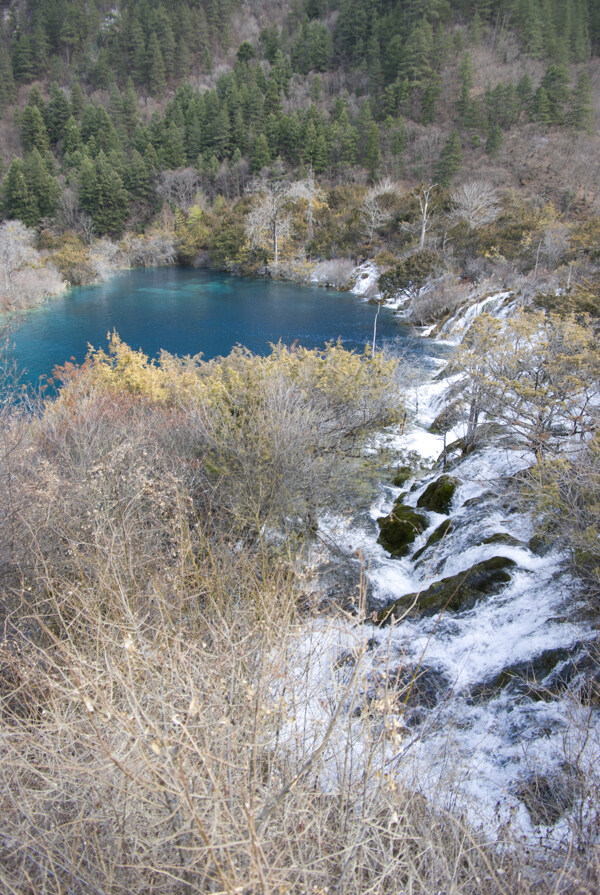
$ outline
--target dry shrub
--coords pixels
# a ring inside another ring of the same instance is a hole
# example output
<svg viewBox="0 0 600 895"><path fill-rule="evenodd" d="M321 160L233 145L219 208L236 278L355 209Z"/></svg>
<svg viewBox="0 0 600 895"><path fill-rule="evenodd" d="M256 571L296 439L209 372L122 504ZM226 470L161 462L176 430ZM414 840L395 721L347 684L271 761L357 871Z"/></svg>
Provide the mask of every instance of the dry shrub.
<svg viewBox="0 0 600 895"><path fill-rule="evenodd" d="M403 691L378 706L367 698L370 684L363 660L370 630L357 624L357 647L331 692L309 694L319 703L325 723L319 728L301 715L317 655L308 651L298 663L298 602L304 582L297 569L293 532L277 545L258 531L254 539L240 539L215 501L223 495L207 465L207 418L189 411L196 386L190 366L151 366L136 353L119 352L112 362L98 358L82 370L63 369L64 388L58 400L30 419L7 408L1 473L11 485L0 492L3 615L0 648L0 890L9 893L228 893L387 893L497 895L568 891L563 881L546 885L544 873L474 835L462 819L437 810L424 799L399 787L391 775L377 771L383 755L398 752L397 710ZM246 355L234 355L228 368L213 364L203 374L213 391L227 383L229 429L216 416L213 432L228 433L230 446L252 445L239 403L244 375L251 398L261 389L261 364L290 365L298 376L298 357L284 352L254 365ZM155 372L179 383L179 400L157 400ZM328 371L314 354L323 389L341 401L334 363ZM354 751L357 724L364 733L362 752ZM234 439L236 418L246 442ZM330 774L332 753L339 773Z"/></svg>
<svg viewBox="0 0 600 895"><path fill-rule="evenodd" d="M335 259L317 263L311 271L310 281L322 285L345 289L351 285L353 272L356 266L351 259Z"/></svg>
<svg viewBox="0 0 600 895"><path fill-rule="evenodd" d="M467 284L457 283L455 279L446 277L439 281L434 282L431 288L413 297L410 304L408 320L414 324L420 326L434 323L451 314L466 303L470 288Z"/></svg>

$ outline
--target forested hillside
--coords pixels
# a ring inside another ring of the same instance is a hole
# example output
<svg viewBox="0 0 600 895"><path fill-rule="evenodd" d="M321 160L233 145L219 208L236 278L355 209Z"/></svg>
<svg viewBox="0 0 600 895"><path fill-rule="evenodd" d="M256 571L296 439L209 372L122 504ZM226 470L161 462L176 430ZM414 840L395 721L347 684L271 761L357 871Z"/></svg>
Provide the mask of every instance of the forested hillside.
<svg viewBox="0 0 600 895"><path fill-rule="evenodd" d="M589 207L595 198L593 86L597 78L596 54L600 48L600 3L596 0L416 0L412 2L345 0L339 4L311 0L285 5L212 0L200 4L184 0L163 5L137 0L112 5L94 0L3 2L0 38L0 82L2 190L2 214L36 228L52 226L53 232L120 238L125 231L146 231L165 210L187 214L201 192L211 204L217 197L229 204L243 195L250 178L277 163L278 177L304 178L309 168L323 185L374 183L383 176L413 184L427 180L448 188L463 172L488 176L499 186L531 188L568 209L578 201ZM244 246L238 227L229 226L226 257L238 255ZM343 233L312 247L320 257L333 257ZM565 179L566 161L570 161L570 182Z"/></svg>

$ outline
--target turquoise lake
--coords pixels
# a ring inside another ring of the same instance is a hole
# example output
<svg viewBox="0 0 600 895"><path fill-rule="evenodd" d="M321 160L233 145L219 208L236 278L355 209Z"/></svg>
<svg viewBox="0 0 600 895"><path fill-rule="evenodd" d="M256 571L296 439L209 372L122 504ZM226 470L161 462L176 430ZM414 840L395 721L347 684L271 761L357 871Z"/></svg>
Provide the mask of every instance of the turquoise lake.
<svg viewBox="0 0 600 895"><path fill-rule="evenodd" d="M172 267L153 269L138 269L121 273L103 284L73 289L29 313L12 336L16 361L25 381L36 383L40 377L50 375L54 366L73 358L80 363L85 357L88 344L104 348L109 331L116 330L124 341L152 356L162 349L181 355L202 353L206 359L228 353L235 344L242 344L255 353L268 353L270 342L298 343L306 347L323 347L327 341L340 337L345 347L360 351L373 337L373 325L376 308L355 295L279 281L233 277L208 271ZM412 338L410 328L402 324L390 309L382 308L377 325L377 346L387 345L400 352L416 356L431 355L433 345Z"/></svg>

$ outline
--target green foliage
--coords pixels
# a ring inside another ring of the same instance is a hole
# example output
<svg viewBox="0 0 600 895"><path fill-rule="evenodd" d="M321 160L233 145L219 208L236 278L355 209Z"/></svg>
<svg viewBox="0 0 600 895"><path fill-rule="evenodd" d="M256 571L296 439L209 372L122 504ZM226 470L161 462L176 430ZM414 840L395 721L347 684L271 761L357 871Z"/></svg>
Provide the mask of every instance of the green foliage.
<svg viewBox="0 0 600 895"><path fill-rule="evenodd" d="M449 186L454 176L460 169L462 157L461 141L457 130L454 130L446 142L442 150L436 170L435 178L437 183L441 186Z"/></svg>
<svg viewBox="0 0 600 895"><path fill-rule="evenodd" d="M379 287L384 297L390 298L401 291L405 291L411 296L417 295L425 284L427 280L434 272L439 262L437 255L429 250L420 250L407 256L399 262L390 270L380 276L379 281Z"/></svg>
<svg viewBox="0 0 600 895"><path fill-rule="evenodd" d="M84 160L79 173L79 200L81 208L89 214L93 221L98 234L117 237L121 234L127 213L127 194L120 176L101 151L94 161L88 158Z"/></svg>

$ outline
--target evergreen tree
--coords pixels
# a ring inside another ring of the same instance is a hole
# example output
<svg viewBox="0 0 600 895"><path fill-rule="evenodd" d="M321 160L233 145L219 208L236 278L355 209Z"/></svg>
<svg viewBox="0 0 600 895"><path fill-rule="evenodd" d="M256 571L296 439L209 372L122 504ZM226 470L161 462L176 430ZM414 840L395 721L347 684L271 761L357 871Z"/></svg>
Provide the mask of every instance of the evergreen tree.
<svg viewBox="0 0 600 895"><path fill-rule="evenodd" d="M35 69L31 44L28 36L20 31L16 31L11 46L11 59L13 76L15 81L19 84L25 84L30 83L34 76Z"/></svg>
<svg viewBox="0 0 600 895"><path fill-rule="evenodd" d="M532 119L537 122L546 125L551 123L552 119L550 104L547 93L544 87L540 86L536 92L532 106Z"/></svg>
<svg viewBox="0 0 600 895"><path fill-rule="evenodd" d="M380 166L381 160L380 139L379 130L377 125L374 121L370 128L365 149L364 158L364 164L369 172L370 179L374 180Z"/></svg>
<svg viewBox="0 0 600 895"><path fill-rule="evenodd" d="M54 214L60 190L57 180L50 172L39 151L35 147L27 156L24 163L23 172L28 191L35 201L41 217L49 217Z"/></svg>
<svg viewBox="0 0 600 895"><path fill-rule="evenodd" d="M28 226L35 226L39 222L40 216L39 208L26 183L23 162L19 159L15 159L11 164L2 186L3 207L7 217L20 220Z"/></svg>
<svg viewBox="0 0 600 895"><path fill-rule="evenodd" d="M152 181L151 174L143 158L137 150L133 150L129 163L126 167L123 180L125 186L133 200L138 199L145 199L149 198L152 192Z"/></svg>
<svg viewBox="0 0 600 895"><path fill-rule="evenodd" d="M160 153L160 159L165 167L172 170L176 169L185 165L186 161L186 157L183 137L181 131L173 121L172 121L166 131Z"/></svg>
<svg viewBox="0 0 600 895"><path fill-rule="evenodd" d="M76 119L80 118L85 107L85 96L79 82L75 81L72 87L70 100L71 106L71 113Z"/></svg>
<svg viewBox="0 0 600 895"><path fill-rule="evenodd" d="M552 123L561 124L564 119L563 109L565 104L569 101L570 96L569 89L569 75L565 66L553 64L547 70L542 81L541 86L545 91L548 99L550 118Z"/></svg>
<svg viewBox="0 0 600 895"><path fill-rule="evenodd" d="M516 88L519 99L521 109L529 110L533 100L533 88L531 78L528 73L525 73L519 81Z"/></svg>
<svg viewBox="0 0 600 895"><path fill-rule="evenodd" d="M493 158L496 157L501 147L503 138L502 131L499 125L495 124L490 130L486 142L485 150L488 155Z"/></svg>
<svg viewBox="0 0 600 895"><path fill-rule="evenodd" d="M592 91L590 77L587 72L583 72L579 77L576 86L571 95L567 119L569 125L578 130L582 130L592 135L594 129L594 113L592 101Z"/></svg>
<svg viewBox="0 0 600 895"><path fill-rule="evenodd" d="M59 88L57 84L53 83L50 89L50 97L47 110L48 133L51 143L55 146L63 137L66 124L70 116L70 107L65 93Z"/></svg>
<svg viewBox="0 0 600 895"><path fill-rule="evenodd" d="M100 152L94 162L88 161L84 163L80 172L79 183L79 199L81 207L91 216L98 234L117 237L121 234L127 213L128 199L122 180L118 173L110 164L104 153Z"/></svg>
<svg viewBox="0 0 600 895"><path fill-rule="evenodd" d="M453 177L460 169L462 158L462 152L460 138L457 130L454 130L443 147L437 167L435 176L436 182L443 186L449 186Z"/></svg>
<svg viewBox="0 0 600 895"><path fill-rule="evenodd" d="M148 46L147 59L148 83L151 95L158 98L162 97L166 88L166 75L165 66L157 36L153 33L150 37Z"/></svg>
<svg viewBox="0 0 600 895"><path fill-rule="evenodd" d="M458 72L460 88L459 97L457 104L457 110L461 124L464 126L469 114L470 106L470 91L473 85L473 72L471 55L467 52L464 56Z"/></svg>
<svg viewBox="0 0 600 895"><path fill-rule="evenodd" d="M16 88L11 64L7 53L0 51L0 115L3 113L4 109L16 99Z"/></svg>
<svg viewBox="0 0 600 895"><path fill-rule="evenodd" d="M258 173L265 167L270 164L271 160L267 138L263 133L260 133L255 140L252 150L250 169L251 173Z"/></svg>
<svg viewBox="0 0 600 895"><path fill-rule="evenodd" d="M37 106L28 104L25 108L21 120L21 143L25 152L30 152L35 146L41 153L46 152L49 148L49 140L48 135L42 114Z"/></svg>
<svg viewBox="0 0 600 895"><path fill-rule="evenodd" d="M132 134L139 118L138 102L134 87L130 79L122 99L121 115L121 119L128 135Z"/></svg>
<svg viewBox="0 0 600 895"><path fill-rule="evenodd" d="M81 149L83 144L79 127L75 118L71 116L66 123L64 130L63 143L63 155L70 154Z"/></svg>

